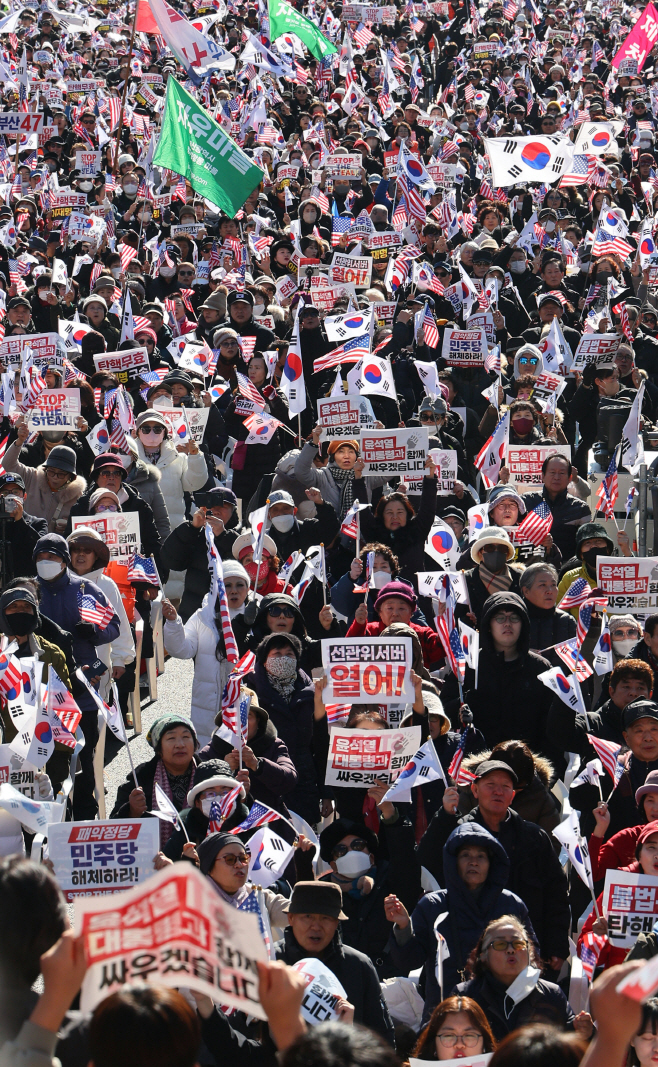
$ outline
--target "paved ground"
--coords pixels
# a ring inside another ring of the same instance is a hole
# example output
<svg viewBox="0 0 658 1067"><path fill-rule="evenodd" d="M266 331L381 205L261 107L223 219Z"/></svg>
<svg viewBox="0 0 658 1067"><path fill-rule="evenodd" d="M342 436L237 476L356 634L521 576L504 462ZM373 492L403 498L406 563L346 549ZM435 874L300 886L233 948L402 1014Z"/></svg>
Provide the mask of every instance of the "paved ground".
<svg viewBox="0 0 658 1067"><path fill-rule="evenodd" d="M152 758L153 751L146 741L146 735L151 724L160 715L170 712L175 712L189 715L191 703L191 694L194 664L192 660L188 661L167 658L164 674L158 678L158 700L151 704L142 703L142 733L136 736L133 731L128 731L129 747L135 766ZM112 738L112 749L108 743L105 755L113 757L106 763L105 778L108 791L106 798L106 809L108 816L113 806L118 786L125 780L130 771L130 762L124 744L115 752L117 743Z"/></svg>

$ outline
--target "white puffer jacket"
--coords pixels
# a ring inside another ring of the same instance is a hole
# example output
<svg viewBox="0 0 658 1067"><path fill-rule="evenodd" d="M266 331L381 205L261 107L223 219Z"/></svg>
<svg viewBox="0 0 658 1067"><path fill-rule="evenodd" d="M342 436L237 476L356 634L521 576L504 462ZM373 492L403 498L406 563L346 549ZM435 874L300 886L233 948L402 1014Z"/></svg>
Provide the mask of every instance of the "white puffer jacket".
<svg viewBox="0 0 658 1067"><path fill-rule="evenodd" d="M165 499L171 530L175 528L185 521L185 511L184 492L192 493L200 490L208 478L208 470L204 456L200 450L195 456L177 452L175 445L169 440L164 440L161 449L160 457L155 465L161 475L159 486ZM167 597L181 599L184 587L184 571L171 571L165 590ZM152 462L146 458L141 440L137 438L139 458L146 462Z"/></svg>
<svg viewBox="0 0 658 1067"><path fill-rule="evenodd" d="M201 747L209 743L215 726L215 717L220 708L221 698L231 667L225 658L218 659L215 654L219 636L207 593L201 606L184 625L179 615L174 622L165 621L163 633L165 648L175 658L194 659L195 664L190 713Z"/></svg>
<svg viewBox="0 0 658 1067"><path fill-rule="evenodd" d="M112 675L112 667L117 666L125 667L135 660L135 647L130 625L119 589L114 581L100 568L91 572L86 576L98 586L106 596L120 620L120 632L118 637L110 643L97 646L97 653L100 660L108 667L108 671L101 677L99 692L103 699L108 702L111 687Z"/></svg>

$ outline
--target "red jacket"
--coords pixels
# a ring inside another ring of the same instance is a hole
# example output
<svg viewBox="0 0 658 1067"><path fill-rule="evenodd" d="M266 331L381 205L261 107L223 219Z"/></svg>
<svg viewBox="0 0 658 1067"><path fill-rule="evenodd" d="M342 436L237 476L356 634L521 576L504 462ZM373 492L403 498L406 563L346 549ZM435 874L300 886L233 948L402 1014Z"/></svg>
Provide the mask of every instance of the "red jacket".
<svg viewBox="0 0 658 1067"><path fill-rule="evenodd" d="M606 969L624 962L628 953L628 947L622 947L614 946L607 940L601 951L597 965ZM591 931L597 916L594 908L583 925L577 944L578 955L582 957L583 938L585 934ZM641 873L641 868L637 862L632 862L629 866L616 868L633 873ZM597 898L598 913L603 914L602 904L603 900L603 892ZM637 830L643 830L646 826L641 826Z"/></svg>
<svg viewBox="0 0 658 1067"><path fill-rule="evenodd" d="M593 878L595 882L604 879L607 869L626 869L635 861L635 851L639 836L647 824L641 824L636 826L624 828L606 841L602 838L591 835L588 842Z"/></svg>
<svg viewBox="0 0 658 1067"><path fill-rule="evenodd" d="M446 655L439 634L427 626L421 626L412 622L408 625L415 631L420 641L423 657L423 661L426 667L444 660ZM386 627L381 621L360 624L354 621L347 632L346 637L379 636Z"/></svg>

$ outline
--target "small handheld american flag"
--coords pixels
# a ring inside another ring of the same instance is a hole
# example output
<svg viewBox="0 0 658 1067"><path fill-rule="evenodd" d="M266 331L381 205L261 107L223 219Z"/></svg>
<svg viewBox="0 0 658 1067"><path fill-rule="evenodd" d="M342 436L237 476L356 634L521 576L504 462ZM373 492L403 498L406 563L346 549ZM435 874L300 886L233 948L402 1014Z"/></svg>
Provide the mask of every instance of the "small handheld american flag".
<svg viewBox="0 0 658 1067"><path fill-rule="evenodd" d="M238 782L235 787L213 801L210 808L208 833L219 832L223 823L232 815L235 810L238 798L242 789L242 785Z"/></svg>
<svg viewBox="0 0 658 1067"><path fill-rule="evenodd" d="M605 476L601 483L597 495L597 511L602 511L606 518L614 518L614 506L618 497L618 481L616 451L611 459Z"/></svg>
<svg viewBox="0 0 658 1067"><path fill-rule="evenodd" d="M151 557L144 557L135 552L132 556L129 563L127 573L127 578L129 582L133 581L144 582L155 585L159 587L161 585L155 563Z"/></svg>
<svg viewBox="0 0 658 1067"><path fill-rule="evenodd" d="M612 779L614 784L613 788L617 787L624 769L624 764L620 759L620 755L622 746L591 734L587 734L587 738L601 760L604 767Z"/></svg>
<svg viewBox="0 0 658 1067"><path fill-rule="evenodd" d="M232 835L252 830L281 818L279 812L255 800L246 819L238 826L229 831Z"/></svg>
<svg viewBox="0 0 658 1067"><path fill-rule="evenodd" d="M517 528L516 535L523 541L528 541L536 546L540 546L549 534L553 521L553 516L547 503L543 501L527 514Z"/></svg>
<svg viewBox="0 0 658 1067"><path fill-rule="evenodd" d="M83 593L80 591L78 595L78 607L82 621L98 626L101 630L106 628L111 621L114 615L114 608L110 605L102 605L91 593Z"/></svg>
<svg viewBox="0 0 658 1067"><path fill-rule="evenodd" d="M590 597L590 586L586 579L581 577L574 581L558 606L560 610L567 611L580 606Z"/></svg>

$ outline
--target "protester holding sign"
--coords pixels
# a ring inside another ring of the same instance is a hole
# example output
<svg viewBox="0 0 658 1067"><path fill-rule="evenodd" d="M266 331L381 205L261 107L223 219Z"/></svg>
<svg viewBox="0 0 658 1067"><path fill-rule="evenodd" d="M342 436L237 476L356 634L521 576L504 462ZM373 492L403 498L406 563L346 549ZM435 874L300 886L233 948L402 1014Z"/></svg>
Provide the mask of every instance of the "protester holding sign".
<svg viewBox="0 0 658 1067"><path fill-rule="evenodd" d="M44 463L36 468L25 466L19 458L22 446L28 436L27 426L23 423L18 427L16 440L7 450L2 461L4 470L17 473L23 480L26 491L25 501L28 512L46 520L50 532L63 532L72 506L76 503L86 488L85 480L76 474L76 453L66 445L59 445L51 449Z"/></svg>

